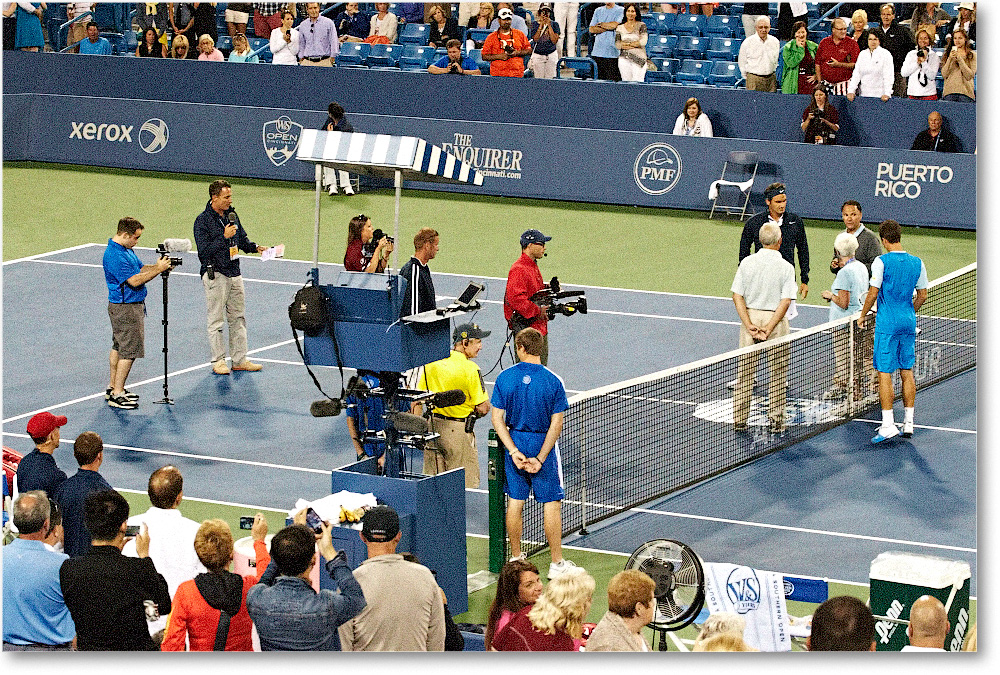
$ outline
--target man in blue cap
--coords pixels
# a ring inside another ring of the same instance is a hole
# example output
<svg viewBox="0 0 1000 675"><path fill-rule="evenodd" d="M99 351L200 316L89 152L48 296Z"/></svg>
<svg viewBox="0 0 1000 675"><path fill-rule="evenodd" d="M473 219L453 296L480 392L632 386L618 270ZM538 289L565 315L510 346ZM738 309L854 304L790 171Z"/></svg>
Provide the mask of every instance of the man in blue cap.
<svg viewBox="0 0 1000 675"><path fill-rule="evenodd" d="M529 299L545 286L537 263L545 254L545 244L552 239L536 229L529 229L520 236L522 254L509 270L504 301L504 315L509 327L515 335L526 327L532 327L539 331L543 339L540 357L542 365L547 365L548 350L547 329L548 318L545 309Z"/></svg>

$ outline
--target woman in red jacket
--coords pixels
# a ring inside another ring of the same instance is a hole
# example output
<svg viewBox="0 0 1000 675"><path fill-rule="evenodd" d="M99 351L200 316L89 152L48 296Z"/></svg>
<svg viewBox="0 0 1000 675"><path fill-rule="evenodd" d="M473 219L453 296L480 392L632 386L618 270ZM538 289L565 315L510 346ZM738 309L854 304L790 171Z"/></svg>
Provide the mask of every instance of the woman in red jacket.
<svg viewBox="0 0 1000 675"><path fill-rule="evenodd" d="M257 576L241 576L227 571L233 559L234 544L229 525L221 519L204 520L196 535L194 545L197 556L208 571L182 583L176 591L161 648L162 651L185 651L187 641L189 651L213 651L218 640L226 651L252 651L252 622L246 609L246 593L257 582L271 560L264 541L267 534L267 524L262 513L257 513L251 530L256 558ZM230 621L225 638L220 635L219 623L224 610Z"/></svg>

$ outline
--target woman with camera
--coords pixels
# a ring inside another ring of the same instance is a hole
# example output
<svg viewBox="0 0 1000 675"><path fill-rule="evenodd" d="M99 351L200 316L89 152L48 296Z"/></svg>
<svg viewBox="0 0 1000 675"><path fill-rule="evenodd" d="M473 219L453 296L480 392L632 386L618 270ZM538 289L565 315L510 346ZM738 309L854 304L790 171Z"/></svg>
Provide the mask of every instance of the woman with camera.
<svg viewBox="0 0 1000 675"><path fill-rule="evenodd" d="M940 63L940 56L934 51L929 48L932 41L931 37L927 30L922 29L917 32L917 48L908 53L901 68L900 74L907 79L907 95L909 99L930 100L937 100L937 92L935 79Z"/></svg>
<svg viewBox="0 0 1000 675"><path fill-rule="evenodd" d="M371 219L362 213L350 220L348 227L348 236L347 247L344 259L345 270L359 272L380 273L384 271L388 263L388 257L394 248L394 244L387 235L380 236L378 240L373 242L374 232Z"/></svg>
<svg viewBox="0 0 1000 675"><path fill-rule="evenodd" d="M813 90L811 103L804 112L801 127L804 133L804 142L816 144L834 144L836 140L836 134L839 130L839 118L837 110L829 103L826 89L822 86L818 86Z"/></svg>

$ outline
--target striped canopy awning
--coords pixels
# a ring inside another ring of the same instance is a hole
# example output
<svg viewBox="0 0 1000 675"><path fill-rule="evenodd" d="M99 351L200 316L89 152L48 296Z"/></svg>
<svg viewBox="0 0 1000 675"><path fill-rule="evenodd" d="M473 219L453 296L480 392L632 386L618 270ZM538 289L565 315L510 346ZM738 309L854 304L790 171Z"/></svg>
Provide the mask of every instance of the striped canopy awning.
<svg viewBox="0 0 1000 675"><path fill-rule="evenodd" d="M415 137L316 130L301 131L296 157L300 160L318 163L337 169L361 174L391 178L399 171L403 180L451 183L463 183L479 186L483 185L483 176L478 170L437 146Z"/></svg>

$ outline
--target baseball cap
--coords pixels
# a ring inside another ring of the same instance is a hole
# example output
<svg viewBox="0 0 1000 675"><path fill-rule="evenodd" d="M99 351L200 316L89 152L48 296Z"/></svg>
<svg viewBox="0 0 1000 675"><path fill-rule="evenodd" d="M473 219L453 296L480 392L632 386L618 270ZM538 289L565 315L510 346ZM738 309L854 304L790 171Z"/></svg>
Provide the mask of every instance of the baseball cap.
<svg viewBox="0 0 1000 675"><path fill-rule="evenodd" d="M379 505L367 511L362 518L362 534L367 541L374 542L386 542L392 540L400 530L400 523L398 514L393 508L387 505Z"/></svg>
<svg viewBox="0 0 1000 675"><path fill-rule="evenodd" d="M522 248L529 244L534 243L543 244L553 238L546 236L543 233L536 229L529 229L522 234L520 238L520 243Z"/></svg>
<svg viewBox="0 0 1000 675"><path fill-rule="evenodd" d="M43 438L47 437L53 430L66 424L68 420L66 416L57 416L47 411L35 415L28 421L27 430L28 435L34 439Z"/></svg>
<svg viewBox="0 0 1000 675"><path fill-rule="evenodd" d="M553 3L540 3L538 9L539 14L544 10L548 10L551 14L553 11Z"/></svg>
<svg viewBox="0 0 1000 675"><path fill-rule="evenodd" d="M505 7L500 9L497 15L499 19L512 19L513 13L511 9Z"/></svg>
<svg viewBox="0 0 1000 675"><path fill-rule="evenodd" d="M453 342L466 339L481 339L490 335L492 331L483 331L477 324L471 323L464 323L456 327L453 333Z"/></svg>
<svg viewBox="0 0 1000 675"><path fill-rule="evenodd" d="M975 10L975 3L971 2L963 2L958 5L957 9L964 9L972 11Z"/></svg>

